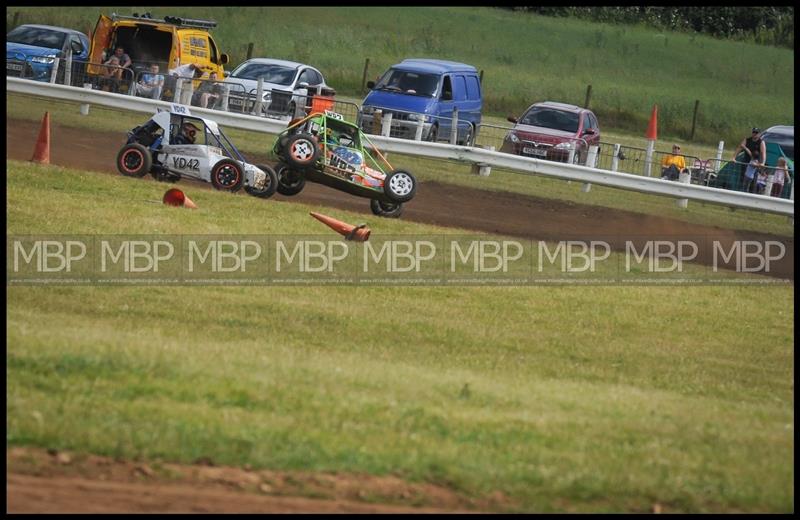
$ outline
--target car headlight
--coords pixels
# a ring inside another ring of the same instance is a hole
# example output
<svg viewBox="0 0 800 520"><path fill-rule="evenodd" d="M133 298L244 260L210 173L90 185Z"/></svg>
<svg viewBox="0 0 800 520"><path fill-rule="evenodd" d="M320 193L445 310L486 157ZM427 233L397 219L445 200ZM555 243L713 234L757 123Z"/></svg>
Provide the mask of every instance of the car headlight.
<svg viewBox="0 0 800 520"><path fill-rule="evenodd" d="M558 144L553 148L557 149L562 150L571 150L574 146L574 144L570 142L563 142Z"/></svg>
<svg viewBox="0 0 800 520"><path fill-rule="evenodd" d="M361 112L362 110L362 114L371 115L373 114L375 110L374 107L368 106L363 106Z"/></svg>
<svg viewBox="0 0 800 520"><path fill-rule="evenodd" d="M263 93L263 101L267 102L271 101L271 92L269 91L267 91Z"/></svg>
<svg viewBox="0 0 800 520"><path fill-rule="evenodd" d="M413 113L408 115L408 120L413 121L418 121L427 122L431 119L429 115L423 114L417 114Z"/></svg>
<svg viewBox="0 0 800 520"><path fill-rule="evenodd" d="M520 142L520 140L515 133L510 133L508 137L508 140L515 144Z"/></svg>
<svg viewBox="0 0 800 520"><path fill-rule="evenodd" d="M55 59L54 57L41 56L31 57L31 62L46 64L50 64L54 63Z"/></svg>

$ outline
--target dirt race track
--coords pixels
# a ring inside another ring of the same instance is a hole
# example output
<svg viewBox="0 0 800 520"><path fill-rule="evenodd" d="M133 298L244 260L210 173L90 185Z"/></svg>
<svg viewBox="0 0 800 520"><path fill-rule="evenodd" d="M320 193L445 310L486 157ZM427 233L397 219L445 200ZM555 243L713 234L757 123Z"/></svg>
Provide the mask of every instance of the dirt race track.
<svg viewBox="0 0 800 520"><path fill-rule="evenodd" d="M672 237L676 240L691 240L701 236L706 241L716 240L728 245L734 240L777 240L787 244L787 255L772 267L770 276L794 279L793 240L774 235L704 226L673 219L626 211L504 192L489 191L428 181L420 183L416 197L405 208L402 218L417 222L536 240L607 240L614 250L624 250L624 240L635 240L630 234L647 235L646 240ZM126 138L121 133L95 132L51 124L51 163L67 167L117 175L115 164L116 154ZM308 183L301 194L289 198L277 194L267 201L293 201L316 204L368 214L373 219L367 199L355 197L324 186ZM30 160L41 123L20 120L7 120L7 159ZM709 266L711 261L710 246L699 251L697 262ZM197 181L180 181L193 188L212 189L210 185ZM250 159L256 163L269 161L254 154Z"/></svg>

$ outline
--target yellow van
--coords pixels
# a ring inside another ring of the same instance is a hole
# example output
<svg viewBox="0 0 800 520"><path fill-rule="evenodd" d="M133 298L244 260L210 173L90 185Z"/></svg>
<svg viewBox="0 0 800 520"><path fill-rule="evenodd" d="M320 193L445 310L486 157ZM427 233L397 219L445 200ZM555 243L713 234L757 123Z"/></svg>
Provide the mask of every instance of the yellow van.
<svg viewBox="0 0 800 520"><path fill-rule="evenodd" d="M92 36L88 72L93 75L101 75L105 68L97 65L109 57L118 46L124 47L125 53L130 56L135 79L152 64L157 64L161 73L166 74L169 70L179 66L194 63L206 73L216 72L219 78L224 78L223 65L228 64L229 56L221 52L208 30L216 27L216 22L212 21L167 16L163 19L152 18L149 13L140 15L126 16L114 14L109 17L101 14Z"/></svg>

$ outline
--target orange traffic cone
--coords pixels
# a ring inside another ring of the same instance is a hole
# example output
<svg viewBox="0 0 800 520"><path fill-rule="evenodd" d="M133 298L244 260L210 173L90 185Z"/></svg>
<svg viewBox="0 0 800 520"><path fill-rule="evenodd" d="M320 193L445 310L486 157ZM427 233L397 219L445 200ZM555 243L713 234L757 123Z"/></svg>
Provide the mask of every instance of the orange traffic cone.
<svg viewBox="0 0 800 520"><path fill-rule="evenodd" d="M171 188L163 195L163 203L172 206L181 206L193 209L197 209L196 204L180 190L175 188Z"/></svg>
<svg viewBox="0 0 800 520"><path fill-rule="evenodd" d="M650 120L648 126L646 136L648 140L657 140L657 105L654 105L652 111Z"/></svg>
<svg viewBox="0 0 800 520"><path fill-rule="evenodd" d="M346 240L353 240L362 242L367 241L370 235L371 231L365 224L354 226L325 215L313 212L310 212L310 215L344 236Z"/></svg>
<svg viewBox="0 0 800 520"><path fill-rule="evenodd" d="M34 153L31 161L46 164L50 164L50 125L49 112L45 112L41 125L39 135L35 147Z"/></svg>

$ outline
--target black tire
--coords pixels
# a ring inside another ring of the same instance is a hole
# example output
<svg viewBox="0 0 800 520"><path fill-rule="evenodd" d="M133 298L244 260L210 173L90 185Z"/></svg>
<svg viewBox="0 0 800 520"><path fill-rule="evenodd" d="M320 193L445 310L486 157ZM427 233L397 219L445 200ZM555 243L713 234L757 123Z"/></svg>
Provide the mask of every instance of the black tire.
<svg viewBox="0 0 800 520"><path fill-rule="evenodd" d="M391 201L398 203L402 203L410 201L414 197L417 186L417 182L414 176L409 172L402 170L394 170L387 175L384 181L384 193Z"/></svg>
<svg viewBox="0 0 800 520"><path fill-rule="evenodd" d="M118 170L123 176L140 178L149 173L152 167L152 157L150 151L142 145L137 143L132 143L124 146L118 154L116 162Z"/></svg>
<svg viewBox="0 0 800 520"><path fill-rule="evenodd" d="M234 192L240 189L244 180L244 173L243 168L239 162L226 158L219 161L212 167L210 176L211 183L217 190Z"/></svg>
<svg viewBox="0 0 800 520"><path fill-rule="evenodd" d="M313 166L320 156L320 151L316 141L311 134L300 132L289 137L283 150L286 161L293 168L300 170Z"/></svg>
<svg viewBox="0 0 800 520"><path fill-rule="evenodd" d="M427 141L430 142L437 142L438 136L438 125L434 124L433 124L430 129L427 137Z"/></svg>
<svg viewBox="0 0 800 520"><path fill-rule="evenodd" d="M277 192L285 196L292 196L296 195L302 191L305 185L305 179L302 173L292 170L286 163L279 163L275 169L277 176Z"/></svg>
<svg viewBox="0 0 800 520"><path fill-rule="evenodd" d="M398 218L402 215L403 209L403 203L388 203L373 199L370 202L370 206L371 210L375 215L387 218Z"/></svg>
<svg viewBox="0 0 800 520"><path fill-rule="evenodd" d="M257 167L266 173L265 187L259 190L248 185L245 189L248 194L261 198L270 198L275 192L278 185L278 180L277 175L274 169L267 165L257 165Z"/></svg>

